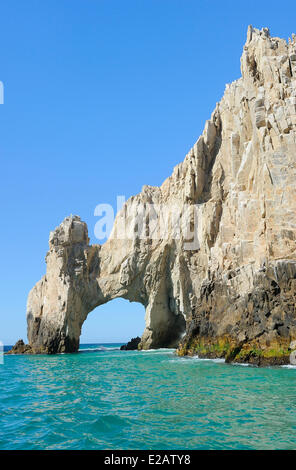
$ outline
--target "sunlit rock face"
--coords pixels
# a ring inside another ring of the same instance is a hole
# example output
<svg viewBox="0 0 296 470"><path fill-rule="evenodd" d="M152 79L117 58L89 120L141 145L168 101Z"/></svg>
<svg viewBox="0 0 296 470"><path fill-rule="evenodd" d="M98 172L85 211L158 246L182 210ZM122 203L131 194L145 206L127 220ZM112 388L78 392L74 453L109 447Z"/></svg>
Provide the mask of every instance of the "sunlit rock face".
<svg viewBox="0 0 296 470"><path fill-rule="evenodd" d="M296 37L289 41L270 37L268 29L259 30L249 27L241 61L242 77L226 87L225 94L206 123L202 136L161 187L144 186L142 192L128 200L116 218L111 238L103 245L89 245L86 223L76 216L67 218L50 236L46 275L39 281L29 294L27 311L28 337L32 352L71 352L77 350L82 325L89 312L99 305L119 296L140 303L146 307L146 325L139 348L174 347L182 340L178 350L179 354L198 354L211 357L224 356L229 360L246 361L262 364L287 362L290 341L296 338L295 290L296 286L295 248L296 218L295 190L296 178ZM196 208L197 222L189 215L189 221L199 241L198 245L187 243L184 232L177 238L172 224L167 227L165 236L141 237L118 237L123 222L133 230L138 224L137 216L146 205L153 205L156 219L160 215L161 207L169 205L174 207L174 213L182 212L188 205Z"/></svg>

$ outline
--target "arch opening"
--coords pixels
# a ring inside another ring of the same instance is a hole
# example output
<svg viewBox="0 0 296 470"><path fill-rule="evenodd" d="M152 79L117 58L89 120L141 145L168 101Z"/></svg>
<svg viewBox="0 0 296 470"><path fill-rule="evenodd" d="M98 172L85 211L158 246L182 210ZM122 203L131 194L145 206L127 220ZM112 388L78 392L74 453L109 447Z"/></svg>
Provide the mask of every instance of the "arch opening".
<svg viewBox="0 0 296 470"><path fill-rule="evenodd" d="M80 344L105 344L109 343L124 344L131 340L130 339L138 336L141 337L145 328L145 309L143 305L137 302L131 302L122 298L117 298L97 307L89 313L82 326L80 338Z"/></svg>

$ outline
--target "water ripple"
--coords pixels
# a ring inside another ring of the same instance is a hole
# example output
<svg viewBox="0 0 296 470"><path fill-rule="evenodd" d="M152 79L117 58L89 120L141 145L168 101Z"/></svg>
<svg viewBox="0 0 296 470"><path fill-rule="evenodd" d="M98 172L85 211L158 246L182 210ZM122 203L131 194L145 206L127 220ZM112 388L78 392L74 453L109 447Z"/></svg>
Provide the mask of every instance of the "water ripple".
<svg viewBox="0 0 296 470"><path fill-rule="evenodd" d="M116 346L92 345L87 352L71 355L41 356L6 356L4 365L0 366L0 449L294 449L296 445L296 409L295 398L296 377L295 368L262 368L244 367L195 358L178 358L173 350L137 351L119 351Z"/></svg>

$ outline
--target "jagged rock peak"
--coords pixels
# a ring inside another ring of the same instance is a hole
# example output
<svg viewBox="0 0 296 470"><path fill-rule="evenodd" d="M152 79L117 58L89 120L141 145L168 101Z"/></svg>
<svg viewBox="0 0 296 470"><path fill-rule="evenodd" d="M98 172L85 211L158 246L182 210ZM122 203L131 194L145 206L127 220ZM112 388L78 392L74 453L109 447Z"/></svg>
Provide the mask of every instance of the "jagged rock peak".
<svg viewBox="0 0 296 470"><path fill-rule="evenodd" d="M248 26L247 34L247 38L245 48L252 40L256 39L256 37L270 38L270 33L269 28L265 27L260 30L256 28L252 28L254 27L251 25Z"/></svg>
<svg viewBox="0 0 296 470"><path fill-rule="evenodd" d="M72 215L64 219L64 220L54 231L50 232L49 243L50 246L64 246L69 245L73 243L84 243L88 244L89 242L87 225L81 221L80 217L76 215Z"/></svg>

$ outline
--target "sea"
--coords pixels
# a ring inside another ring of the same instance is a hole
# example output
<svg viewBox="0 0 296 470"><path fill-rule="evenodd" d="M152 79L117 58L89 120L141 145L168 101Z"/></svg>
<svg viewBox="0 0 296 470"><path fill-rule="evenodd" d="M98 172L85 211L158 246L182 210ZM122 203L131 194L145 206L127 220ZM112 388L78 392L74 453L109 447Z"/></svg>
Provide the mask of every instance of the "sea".
<svg viewBox="0 0 296 470"><path fill-rule="evenodd" d="M4 363L0 365L0 450L98 449L153 450L232 449L296 449L296 370L294 366L261 368L251 366L226 364L221 360L208 360L195 357L177 357L173 349L161 349L145 351L120 351L120 344L82 344L78 353L53 355L27 355L4 356Z"/></svg>

